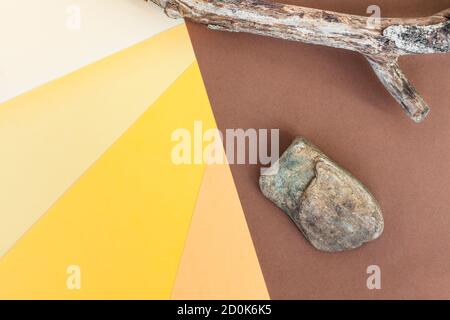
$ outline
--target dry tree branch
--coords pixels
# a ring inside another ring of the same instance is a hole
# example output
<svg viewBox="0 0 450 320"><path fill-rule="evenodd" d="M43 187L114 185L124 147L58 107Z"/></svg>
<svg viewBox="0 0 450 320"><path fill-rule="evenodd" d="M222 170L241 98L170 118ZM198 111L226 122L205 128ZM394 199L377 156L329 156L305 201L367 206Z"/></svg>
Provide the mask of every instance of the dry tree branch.
<svg viewBox="0 0 450 320"><path fill-rule="evenodd" d="M450 8L431 17L421 18L381 18L377 24L371 23L371 18L272 2L264 0L150 0L163 8L168 16L174 18L185 18L191 21L207 25L211 29L235 32L243 32L308 43L356 51L364 55L385 87L401 105L410 118L417 122L421 122L429 112L427 104L402 72L398 64L398 58L403 55L416 54L450 53Z"/></svg>

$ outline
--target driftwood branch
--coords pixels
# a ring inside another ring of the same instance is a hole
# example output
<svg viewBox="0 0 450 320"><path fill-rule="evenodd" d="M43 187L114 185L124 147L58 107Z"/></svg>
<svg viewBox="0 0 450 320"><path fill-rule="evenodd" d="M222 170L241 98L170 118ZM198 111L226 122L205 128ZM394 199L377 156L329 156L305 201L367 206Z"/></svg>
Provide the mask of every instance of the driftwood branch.
<svg viewBox="0 0 450 320"><path fill-rule="evenodd" d="M398 58L403 55L416 54L450 53L450 9L427 18L381 18L373 24L373 18L351 15L260 0L150 0L164 9L167 15L173 18L183 18L206 25L211 29L235 32L243 32L308 43L356 51L364 55L385 87L403 107L408 116L416 122L421 122L429 112L427 104L402 72L398 64Z"/></svg>

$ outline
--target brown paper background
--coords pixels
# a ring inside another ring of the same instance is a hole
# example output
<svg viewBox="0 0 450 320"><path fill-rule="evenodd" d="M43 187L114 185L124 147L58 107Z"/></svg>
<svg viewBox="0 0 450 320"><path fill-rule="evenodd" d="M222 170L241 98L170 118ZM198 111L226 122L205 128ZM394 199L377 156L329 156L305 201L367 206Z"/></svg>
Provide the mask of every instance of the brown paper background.
<svg viewBox="0 0 450 320"><path fill-rule="evenodd" d="M253 165L232 165L233 175L271 298L276 299L355 299L450 298L450 55L418 56L403 58L401 63L406 73L433 109L427 120L419 125L412 122L378 81L363 57L356 53L336 49L291 42L251 35L211 31L202 26L188 23L190 33L219 128L279 128L281 132L281 151L285 150L295 136L303 135L317 145L333 159L360 179L374 194L381 204L385 220L385 231L381 238L354 251L335 254L323 253L312 248L284 213L261 195L257 183L260 168ZM365 15L367 7L372 4L380 5L383 16L428 16L450 7L450 0L338 0L289 0L284 2L349 13ZM368 290L366 286L366 267L372 264L380 265L382 272L382 290Z"/></svg>

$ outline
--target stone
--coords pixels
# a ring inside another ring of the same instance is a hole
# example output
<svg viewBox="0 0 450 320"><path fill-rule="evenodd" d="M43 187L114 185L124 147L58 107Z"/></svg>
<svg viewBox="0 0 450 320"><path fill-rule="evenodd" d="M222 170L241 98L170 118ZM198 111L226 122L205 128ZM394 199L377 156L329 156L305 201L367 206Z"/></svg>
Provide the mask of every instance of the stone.
<svg viewBox="0 0 450 320"><path fill-rule="evenodd" d="M384 223L381 210L374 196L355 178L345 170L340 167L325 155L315 146L304 138L298 137L294 141L277 162L262 175L259 182L262 193L286 213L314 247L322 251L331 252L338 252L357 248L365 243L376 239L382 234Z"/></svg>

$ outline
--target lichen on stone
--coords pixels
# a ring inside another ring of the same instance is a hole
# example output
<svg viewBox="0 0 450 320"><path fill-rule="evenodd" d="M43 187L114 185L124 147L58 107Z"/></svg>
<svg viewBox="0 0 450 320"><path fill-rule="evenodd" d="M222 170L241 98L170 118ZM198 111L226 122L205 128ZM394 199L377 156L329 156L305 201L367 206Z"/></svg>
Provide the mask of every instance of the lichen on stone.
<svg viewBox="0 0 450 320"><path fill-rule="evenodd" d="M260 180L260 187L264 195L273 202L289 216L313 246L320 250L330 252L337 252L356 248L369 241L375 240L381 235L384 225L381 209L373 196L356 178L333 162L316 147L304 138L297 138L286 151L275 165L278 170L271 175L261 175Z"/></svg>

